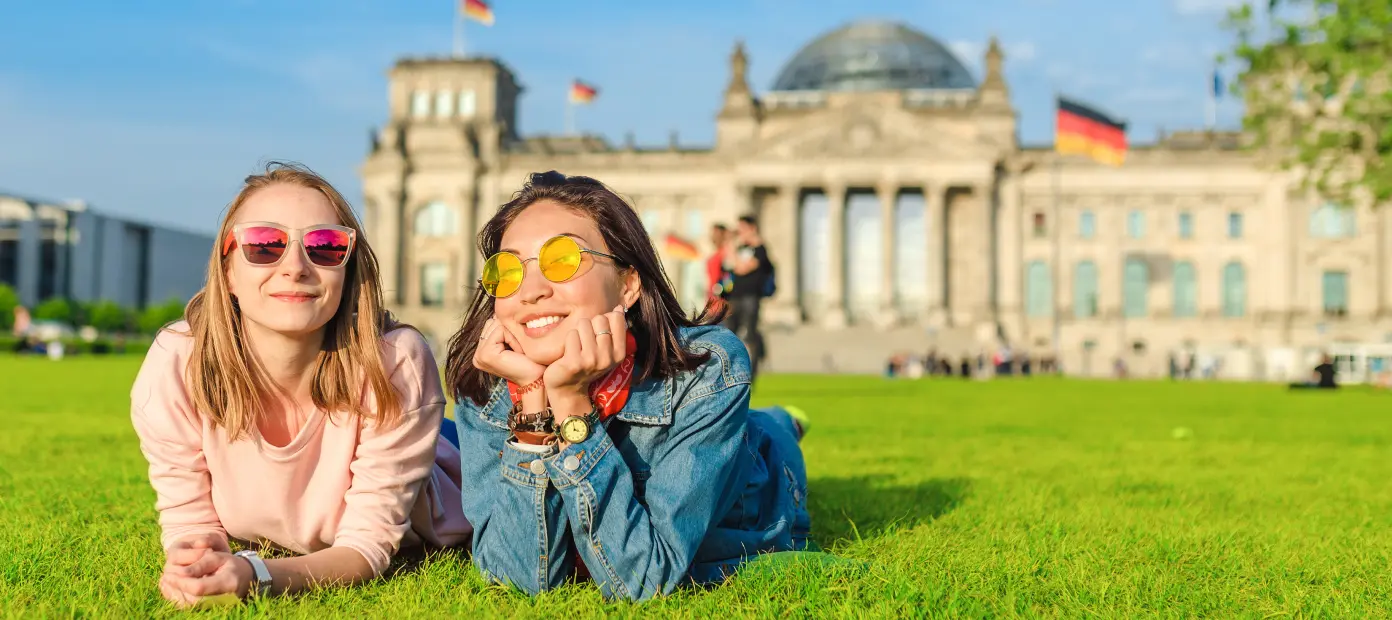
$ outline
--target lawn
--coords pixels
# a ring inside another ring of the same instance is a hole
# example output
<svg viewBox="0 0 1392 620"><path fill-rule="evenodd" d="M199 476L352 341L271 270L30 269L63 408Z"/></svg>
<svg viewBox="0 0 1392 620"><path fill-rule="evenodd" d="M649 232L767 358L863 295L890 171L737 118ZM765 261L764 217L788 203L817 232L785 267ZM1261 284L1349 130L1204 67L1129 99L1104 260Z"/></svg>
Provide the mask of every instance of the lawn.
<svg viewBox="0 0 1392 620"><path fill-rule="evenodd" d="M1293 393L1269 385L1086 382L1038 379L978 383L947 379L897 383L875 378L774 376L760 379L755 402L801 404L816 423L806 442L815 540L844 561L744 572L720 587L636 605L604 602L592 586L576 585L532 599L483 583L460 552L436 553L368 586L222 609L215 614L291 617L668 616L1029 616L1386 617L1392 613L1392 521L1391 396L1357 389L1335 394ZM167 616L179 613L160 599L154 585L162 559L144 464L128 421L128 389L139 359L46 361L0 357L0 609L5 616Z"/></svg>

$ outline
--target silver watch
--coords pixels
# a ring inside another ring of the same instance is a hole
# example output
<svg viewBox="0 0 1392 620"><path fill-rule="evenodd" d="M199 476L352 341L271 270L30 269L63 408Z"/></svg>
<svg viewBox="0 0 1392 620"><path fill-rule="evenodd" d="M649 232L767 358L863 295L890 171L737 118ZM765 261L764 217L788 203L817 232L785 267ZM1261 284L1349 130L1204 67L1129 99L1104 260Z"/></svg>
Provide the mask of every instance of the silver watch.
<svg viewBox="0 0 1392 620"><path fill-rule="evenodd" d="M265 563L254 550L243 550L234 554L237 556L247 560L253 569L254 577L252 584L252 590L249 594L252 596L265 596L269 591L272 584L272 578L268 569Z"/></svg>

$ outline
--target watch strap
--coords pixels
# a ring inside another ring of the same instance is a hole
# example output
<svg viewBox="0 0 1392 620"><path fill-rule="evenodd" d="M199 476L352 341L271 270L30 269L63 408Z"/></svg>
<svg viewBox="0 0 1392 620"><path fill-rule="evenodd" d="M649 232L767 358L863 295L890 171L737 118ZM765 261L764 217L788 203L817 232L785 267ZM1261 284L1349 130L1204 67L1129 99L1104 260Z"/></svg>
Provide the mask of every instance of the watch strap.
<svg viewBox="0 0 1392 620"><path fill-rule="evenodd" d="M272 578L267 566L262 558L260 558L257 552L253 550L244 550L236 553L235 555L244 559L252 566L254 577L252 584L252 592L248 593L254 596L265 596L269 591L272 584Z"/></svg>

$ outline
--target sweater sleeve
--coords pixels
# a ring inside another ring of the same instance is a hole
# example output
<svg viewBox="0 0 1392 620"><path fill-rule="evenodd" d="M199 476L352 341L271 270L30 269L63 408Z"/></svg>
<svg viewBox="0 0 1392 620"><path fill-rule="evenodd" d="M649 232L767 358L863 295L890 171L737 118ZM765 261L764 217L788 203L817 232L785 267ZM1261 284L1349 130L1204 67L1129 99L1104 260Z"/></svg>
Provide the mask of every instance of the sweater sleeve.
<svg viewBox="0 0 1392 620"><path fill-rule="evenodd" d="M398 394L403 416L399 423L384 427L373 421L363 421L358 445L351 465L352 483L345 496L346 509L337 528L334 545L359 550L378 576L388 566L410 524L410 512L432 468L445 404L437 365L423 338L414 330L402 328L388 334L385 355L389 365L397 359L391 381Z"/></svg>
<svg viewBox="0 0 1392 620"><path fill-rule="evenodd" d="M203 450L204 423L188 399L183 380L186 357L182 352L188 350L187 336L165 331L152 343L131 390L131 418L141 449L149 465L149 480L156 494L155 507L159 514L162 546L167 549L178 540L196 535L213 534L226 541L227 534L215 509L211 495L211 481Z"/></svg>

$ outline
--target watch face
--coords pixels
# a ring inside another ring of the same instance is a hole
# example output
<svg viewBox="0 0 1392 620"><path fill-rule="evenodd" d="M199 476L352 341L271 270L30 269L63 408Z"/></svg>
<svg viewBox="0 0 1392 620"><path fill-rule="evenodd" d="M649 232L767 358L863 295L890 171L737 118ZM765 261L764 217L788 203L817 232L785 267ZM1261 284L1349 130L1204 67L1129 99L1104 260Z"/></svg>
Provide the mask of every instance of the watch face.
<svg viewBox="0 0 1392 620"><path fill-rule="evenodd" d="M561 426L560 433L563 439L570 443L578 443L585 440L588 436L590 432L589 424L587 420L580 416L574 416L567 419Z"/></svg>

